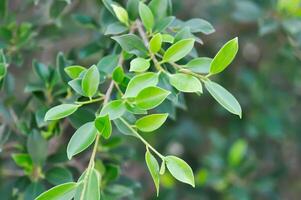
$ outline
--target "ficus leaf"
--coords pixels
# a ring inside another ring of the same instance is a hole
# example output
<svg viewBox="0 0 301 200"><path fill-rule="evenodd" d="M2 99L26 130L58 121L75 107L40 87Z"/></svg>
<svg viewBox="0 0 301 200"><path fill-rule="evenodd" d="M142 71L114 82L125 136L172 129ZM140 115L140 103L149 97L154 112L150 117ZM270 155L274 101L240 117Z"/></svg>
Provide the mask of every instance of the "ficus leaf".
<svg viewBox="0 0 301 200"><path fill-rule="evenodd" d="M97 132L97 130L94 125L94 122L88 122L80 127L73 135L70 140L67 147L67 155L70 160L74 155L75 155L83 151L90 146L93 142L96 136Z"/></svg>
<svg viewBox="0 0 301 200"><path fill-rule="evenodd" d="M70 200L74 197L75 191L77 187L77 184L73 182L68 182L70 183L65 183L54 187L45 192L38 196L35 200Z"/></svg>
<svg viewBox="0 0 301 200"><path fill-rule="evenodd" d="M139 57L146 57L148 53L147 49L144 45L143 41L137 36L133 34L127 34L125 35L124 35L112 37L116 42L118 42L122 49L127 52L131 54L133 54Z"/></svg>
<svg viewBox="0 0 301 200"><path fill-rule="evenodd" d="M224 88L218 84L214 82L210 81L206 81L205 84L206 89L208 90L210 94L214 97L217 102L230 112L237 115L241 118L242 116L242 112L241 107L239 103L231 93L230 93Z"/></svg>
<svg viewBox="0 0 301 200"><path fill-rule="evenodd" d="M81 73L87 69L83 67L78 65L71 65L73 66L69 66L63 69L65 70L65 71L71 79L75 79L78 78Z"/></svg>
<svg viewBox="0 0 301 200"><path fill-rule="evenodd" d="M192 71L197 73L208 74L210 71L210 67L212 60L211 58L203 57L199 57L201 58L196 58L192 60L182 67L192 70Z"/></svg>
<svg viewBox="0 0 301 200"><path fill-rule="evenodd" d="M154 35L150 41L149 46L150 50L152 53L156 53L161 49L162 43L162 35L160 33L156 33L158 34Z"/></svg>
<svg viewBox="0 0 301 200"><path fill-rule="evenodd" d="M141 109L146 110L152 109L156 107L162 103L170 93L170 92L161 88L152 86L144 89L140 92L139 93L136 98L136 102L137 106Z"/></svg>
<svg viewBox="0 0 301 200"><path fill-rule="evenodd" d="M128 25L129 24L128 20L129 20L127 11L122 7L116 4L111 4L111 8L112 7L115 14L117 18L120 22L126 24L124 25Z"/></svg>
<svg viewBox="0 0 301 200"><path fill-rule="evenodd" d="M125 103L121 100L114 100L105 105L102 109L100 113L100 117L101 116L109 115L110 120L112 120L116 119L120 117L125 113L126 109Z"/></svg>
<svg viewBox="0 0 301 200"><path fill-rule="evenodd" d="M149 7L142 2L140 2L139 5L139 14L143 24L148 32L151 32L154 25L154 17L152 12Z"/></svg>
<svg viewBox="0 0 301 200"><path fill-rule="evenodd" d="M178 90L182 92L192 93L195 92L203 92L201 82L195 77L191 75L187 74L177 73L178 74L174 74L169 77L170 83L173 86Z"/></svg>
<svg viewBox="0 0 301 200"><path fill-rule="evenodd" d="M96 66L97 65L94 65L88 69L85 74L82 80L82 89L85 95L90 98L94 96L97 91L100 80L100 77L98 69Z"/></svg>
<svg viewBox="0 0 301 200"><path fill-rule="evenodd" d="M213 59L211 63L210 70L210 74L216 74L221 72L231 64L231 63L234 59L238 51L238 38L234 38L225 44L219 51Z"/></svg>
<svg viewBox="0 0 301 200"><path fill-rule="evenodd" d="M177 157L173 156L166 156L164 159L166 163L166 165L173 177L182 182L190 185L193 187L195 187L194 177L193 172L190 166L183 160Z"/></svg>
<svg viewBox="0 0 301 200"><path fill-rule="evenodd" d="M115 82L119 84L122 83L123 79L124 80L125 75L122 67L120 66L119 66L115 68L112 74L112 78Z"/></svg>
<svg viewBox="0 0 301 200"><path fill-rule="evenodd" d="M66 168L62 167L53 167L50 169L46 171L45 177L48 182L52 184L57 185L73 181L72 173Z"/></svg>
<svg viewBox="0 0 301 200"><path fill-rule="evenodd" d="M144 132L151 132L161 127L166 120L168 116L168 114L151 114L153 115L148 115L137 120L135 126L140 130Z"/></svg>
<svg viewBox="0 0 301 200"><path fill-rule="evenodd" d="M151 175L155 185L157 192L157 197L159 194L159 188L160 178L159 169L159 165L155 157L147 150L145 156L146 163Z"/></svg>
<svg viewBox="0 0 301 200"><path fill-rule="evenodd" d="M84 181L84 177L86 176L86 173L89 173L85 182L82 182L78 187L76 191L74 200L82 200L80 199L89 200L99 200L100 198L100 183L101 177L98 171L97 170L92 168L88 171L87 171L80 177L79 181ZM85 188L83 184L87 184Z"/></svg>
<svg viewBox="0 0 301 200"><path fill-rule="evenodd" d="M56 106L47 111L47 112L44 119L45 121L52 120L57 120L68 116L74 113L79 107L79 105L73 104L62 104L57 106Z"/></svg>
<svg viewBox="0 0 301 200"><path fill-rule="evenodd" d="M203 19L197 18L193 19L191 19L185 22L184 26L189 27L191 32L194 33L200 32L206 34L206 35L214 33L215 31L214 27L207 21Z"/></svg>
<svg viewBox="0 0 301 200"><path fill-rule="evenodd" d="M133 59L130 63L130 71L139 72L143 72L147 70L148 70L148 69L150 66L150 62L147 60L143 58L137 58Z"/></svg>
<svg viewBox="0 0 301 200"><path fill-rule="evenodd" d="M187 55L192 49L194 45L195 40L193 39L186 39L179 41L171 46L172 47L168 48L163 57L163 62L175 62L181 59Z"/></svg>
<svg viewBox="0 0 301 200"><path fill-rule="evenodd" d="M100 116L96 118L94 124L95 122L95 126L100 134L105 138L107 139L111 136L112 130L112 128L110 120L108 115L104 115L106 116Z"/></svg>

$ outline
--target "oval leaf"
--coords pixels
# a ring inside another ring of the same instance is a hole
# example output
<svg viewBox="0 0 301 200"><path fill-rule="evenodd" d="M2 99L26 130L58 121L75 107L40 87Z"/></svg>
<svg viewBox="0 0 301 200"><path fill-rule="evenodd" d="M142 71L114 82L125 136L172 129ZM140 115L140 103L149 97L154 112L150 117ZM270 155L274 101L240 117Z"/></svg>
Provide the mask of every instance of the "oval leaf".
<svg viewBox="0 0 301 200"><path fill-rule="evenodd" d="M146 163L151 175L155 185L157 192L157 197L159 194L159 185L160 181L159 177L160 179L159 169L159 165L155 157L148 151L146 151L145 157Z"/></svg>
<svg viewBox="0 0 301 200"><path fill-rule="evenodd" d="M115 14L117 18L120 22L125 24L128 25L128 14L126 10L122 7L116 4L112 4L111 7L112 7Z"/></svg>
<svg viewBox="0 0 301 200"><path fill-rule="evenodd" d="M168 114L154 114L150 115L143 117L136 121L136 127L140 130L144 132L151 132L161 127L166 120L168 116Z"/></svg>
<svg viewBox="0 0 301 200"><path fill-rule="evenodd" d="M170 93L169 91L162 89L158 87L150 87L146 88L139 93L136 98L136 103L139 108L145 110L153 109L154 108L161 104Z"/></svg>
<svg viewBox="0 0 301 200"><path fill-rule="evenodd" d="M35 200L70 200L74 197L76 186L77 188L77 184L73 182L69 182L71 183L67 183L56 186L38 196Z"/></svg>
<svg viewBox="0 0 301 200"><path fill-rule="evenodd" d="M76 190L76 192L74 200L82 200L80 199L87 200L99 200L100 198L100 180L101 178L99 172L94 169L90 169L88 172L89 173L87 179L85 180L86 186L84 192L83 190L84 187L82 182ZM84 178L87 172L85 172L80 178L79 181L83 181ZM84 198L81 198L82 197Z"/></svg>
<svg viewBox="0 0 301 200"><path fill-rule="evenodd" d="M195 40L193 39L185 39L180 41L179 41L173 45L169 48L168 48L163 57L163 62L175 62L181 59L187 55L193 48Z"/></svg>
<svg viewBox="0 0 301 200"><path fill-rule="evenodd" d="M47 111L44 118L45 121L52 120L57 120L65 117L70 115L76 111L79 107L79 105L73 104L62 104L57 106L56 106Z"/></svg>
<svg viewBox="0 0 301 200"><path fill-rule="evenodd" d="M151 32L154 25L154 17L152 12L149 7L142 2L140 2L139 5L139 14L143 24L148 32Z"/></svg>
<svg viewBox="0 0 301 200"><path fill-rule="evenodd" d="M170 84L176 88L178 90L182 92L192 93L195 92L203 92L201 82L195 77L191 75L187 74L177 73L179 74L174 74L169 77Z"/></svg>
<svg viewBox="0 0 301 200"><path fill-rule="evenodd" d="M79 77L82 72L86 70L87 69L81 66L75 65L71 66L69 66L65 68L64 69L64 70L71 79L75 79Z"/></svg>
<svg viewBox="0 0 301 200"><path fill-rule="evenodd" d="M116 119L122 116L126 110L126 108L125 103L121 100L115 100L110 102L104 106L100 113L100 117L101 116L109 115L109 118L112 120Z"/></svg>
<svg viewBox="0 0 301 200"><path fill-rule="evenodd" d="M147 49L144 45L143 41L137 36L133 34L127 34L125 35L124 35L112 37L116 42L118 42L122 49L127 52L131 54L133 54L140 57L146 57L148 53Z"/></svg>
<svg viewBox="0 0 301 200"><path fill-rule="evenodd" d="M148 70L148 69L150 66L150 62L147 60L143 58L136 58L132 60L130 64L130 71L139 72L143 72L147 70Z"/></svg>
<svg viewBox="0 0 301 200"><path fill-rule="evenodd" d="M111 136L112 130L112 128L110 120L108 115L104 116L100 116L96 118L95 122L95 126L100 134L105 138L107 139Z"/></svg>
<svg viewBox="0 0 301 200"><path fill-rule="evenodd" d="M196 58L192 60L184 66L182 67L192 70L194 72L204 74L208 74L210 71L210 67L212 60L211 58L205 57L199 57L201 58Z"/></svg>
<svg viewBox="0 0 301 200"><path fill-rule="evenodd" d="M97 65L94 65L88 69L84 76L82 80L82 89L86 96L91 98L92 97L94 96L97 91L100 80L100 75L97 67L95 66Z"/></svg>
<svg viewBox="0 0 301 200"><path fill-rule="evenodd" d="M157 34L153 36L153 37L150 41L149 45L150 45L149 47L151 52L154 53L160 52L158 51L161 49L163 38L162 40L162 35L159 33L157 33Z"/></svg>

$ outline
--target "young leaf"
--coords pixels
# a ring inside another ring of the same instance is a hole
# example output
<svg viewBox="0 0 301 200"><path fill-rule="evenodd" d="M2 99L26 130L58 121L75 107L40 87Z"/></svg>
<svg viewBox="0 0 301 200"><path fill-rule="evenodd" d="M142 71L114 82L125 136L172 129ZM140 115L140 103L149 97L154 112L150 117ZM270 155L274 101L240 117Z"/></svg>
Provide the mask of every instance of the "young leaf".
<svg viewBox="0 0 301 200"><path fill-rule="evenodd" d="M122 83L123 79L124 80L125 75L122 67L121 66L117 66L119 67L116 67L112 74L112 78L115 82L119 84Z"/></svg>
<svg viewBox="0 0 301 200"><path fill-rule="evenodd" d="M130 64L130 71L139 72L143 72L147 70L148 70L148 69L150 66L150 62L147 60L143 58L136 58L132 60Z"/></svg>
<svg viewBox="0 0 301 200"><path fill-rule="evenodd" d="M148 32L151 32L154 25L154 17L152 12L149 7L142 2L140 2L139 5L139 14L143 24Z"/></svg>
<svg viewBox="0 0 301 200"><path fill-rule="evenodd" d="M86 96L91 98L92 97L94 96L97 91L100 80L100 77L98 69L96 66L97 65L94 65L88 69L84 76L82 80L82 89Z"/></svg>
<svg viewBox="0 0 301 200"><path fill-rule="evenodd" d="M56 106L47 111L47 112L44 119L45 121L52 120L57 120L63 118L72 114L79 108L79 105L73 104L62 104L57 106Z"/></svg>
<svg viewBox="0 0 301 200"><path fill-rule="evenodd" d="M162 41L166 43L172 43L170 44L174 43L174 37L171 35L167 34L163 34L162 37Z"/></svg>
<svg viewBox="0 0 301 200"><path fill-rule="evenodd" d="M189 165L183 160L177 157L173 156L166 156L164 160L165 160L168 170L169 170L173 177L182 182L190 185L193 187L195 187L194 177L193 172Z"/></svg>
<svg viewBox="0 0 301 200"><path fill-rule="evenodd" d="M215 31L214 27L207 21L203 19L197 18L193 19L191 19L185 22L184 26L189 27L191 32L193 33L197 33L199 32L203 33L207 35L214 33Z"/></svg>
<svg viewBox="0 0 301 200"><path fill-rule="evenodd" d="M157 33L157 34L153 36L153 37L150 41L149 46L150 50L152 53L156 53L161 49L162 43L162 35L159 33Z"/></svg>
<svg viewBox="0 0 301 200"><path fill-rule="evenodd" d="M225 44L219 51L213 59L211 63L210 70L210 74L216 74L221 72L231 64L231 63L234 59L238 51L238 38L234 38Z"/></svg>
<svg viewBox="0 0 301 200"><path fill-rule="evenodd" d="M100 134L105 138L107 139L111 136L112 130L112 128L110 120L108 115L104 115L106 116L100 116L95 119L95 126Z"/></svg>
<svg viewBox="0 0 301 200"><path fill-rule="evenodd" d="M152 87L154 86L143 89L137 96L136 99L137 108L138 106L140 109L147 110L152 109L156 107L162 103L170 93L169 91L162 89L158 87Z"/></svg>
<svg viewBox="0 0 301 200"><path fill-rule="evenodd" d="M112 4L111 7L112 7L115 14L118 20L122 23L123 23L128 26L129 24L128 14L126 10L122 7L118 5L114 4Z"/></svg>
<svg viewBox="0 0 301 200"><path fill-rule="evenodd" d="M192 60L184 66L182 67L188 68L194 72L198 73L207 74L209 73L210 69L210 67L212 60L211 58L203 57L199 57L201 58L196 58Z"/></svg>
<svg viewBox="0 0 301 200"><path fill-rule="evenodd" d="M100 117L101 116L109 115L110 120L113 120L118 118L122 116L126 110L126 108L125 103L121 100L114 100L105 105L102 109L100 113Z"/></svg>
<svg viewBox="0 0 301 200"><path fill-rule="evenodd" d="M151 132L161 127L166 120L168 116L168 114L153 114L151 115L150 115L143 117L136 121L136 124L135 124L138 129L144 132Z"/></svg>
<svg viewBox="0 0 301 200"><path fill-rule="evenodd" d="M216 101L220 104L226 109L230 112L237 115L241 118L242 116L242 112L241 107L239 103L231 93L230 93L224 88L218 84L214 82L210 81L206 81L205 84L206 89L208 90L210 94L214 97Z"/></svg>
<svg viewBox="0 0 301 200"><path fill-rule="evenodd" d="M75 65L72 66L69 66L63 69L65 70L65 71L71 79L75 79L78 78L81 73L87 69L81 66Z"/></svg>
<svg viewBox="0 0 301 200"><path fill-rule="evenodd" d="M124 35L112 37L116 42L118 42L122 49L127 52L131 54L133 54L139 57L146 57L148 53L147 49L144 45L143 41L137 36L133 34L127 34L125 35Z"/></svg>
<svg viewBox="0 0 301 200"><path fill-rule="evenodd" d="M124 95L123 98L127 98L136 97L139 92L145 88L148 87L157 85L158 81L158 74L152 72L148 72L138 75L134 76L129 83L126 90Z"/></svg>
<svg viewBox="0 0 301 200"><path fill-rule="evenodd" d="M67 147L67 155L69 159L69 160L75 155L81 152L90 146L93 142L95 138L97 133L97 129L95 127L93 122L88 122L80 127L73 135L70 140Z"/></svg>
<svg viewBox="0 0 301 200"><path fill-rule="evenodd" d="M101 178L99 172L94 169L89 169L91 170L87 172L87 171L79 178L85 177L86 172L87 173L89 173L85 183L86 183L85 191L83 188L84 188L83 183L79 185L76 191L75 197L74 200L81 200L81 198L82 197L83 197L82 199L87 200L99 200L100 198L100 180Z"/></svg>
<svg viewBox="0 0 301 200"><path fill-rule="evenodd" d="M187 74L177 73L179 74L174 74L169 77L170 84L176 88L178 90L182 92L192 93L195 92L203 92L201 82L195 77L191 75Z"/></svg>
<svg viewBox="0 0 301 200"><path fill-rule="evenodd" d="M248 146L246 141L242 139L239 139L232 145L228 155L228 161L231 166L238 166L242 160L245 155L247 150L247 146Z"/></svg>
<svg viewBox="0 0 301 200"><path fill-rule="evenodd" d="M145 156L146 163L152 177L157 191L157 197L159 194L159 185L160 181L159 177L160 179L159 169L159 165L155 157L147 150Z"/></svg>
<svg viewBox="0 0 301 200"><path fill-rule="evenodd" d="M168 48L163 57L163 62L175 62L181 59L187 55L193 48L195 40L193 39L184 39L174 44L169 48Z"/></svg>
<svg viewBox="0 0 301 200"><path fill-rule="evenodd" d="M65 183L54 187L38 196L35 200L70 200L74 197L75 191L77 187L77 184L73 182L68 182L70 183Z"/></svg>

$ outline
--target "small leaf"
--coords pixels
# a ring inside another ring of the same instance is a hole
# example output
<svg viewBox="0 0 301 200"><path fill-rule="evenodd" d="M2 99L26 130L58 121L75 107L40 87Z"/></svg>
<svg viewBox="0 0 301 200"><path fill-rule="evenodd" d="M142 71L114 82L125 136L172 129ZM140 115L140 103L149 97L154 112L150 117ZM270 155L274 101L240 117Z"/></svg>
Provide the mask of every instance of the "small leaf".
<svg viewBox="0 0 301 200"><path fill-rule="evenodd" d="M143 72L147 70L148 70L148 69L150 66L150 62L147 60L143 58L136 58L132 60L130 64L130 71L139 72Z"/></svg>
<svg viewBox="0 0 301 200"><path fill-rule="evenodd" d="M72 66L71 66L64 68L65 71L71 79L75 79L78 78L81 73L87 69L81 66L75 65Z"/></svg>
<svg viewBox="0 0 301 200"><path fill-rule="evenodd" d="M234 141L236 142L232 145L228 155L228 161L231 166L238 166L244 157L246 153L247 149L247 145L248 146L246 141L242 139L238 139L240 140Z"/></svg>
<svg viewBox="0 0 301 200"><path fill-rule="evenodd" d="M32 160L29 154L12 154L12 158L16 164L17 166L22 167L25 171L30 172L32 170L33 164Z"/></svg>
<svg viewBox="0 0 301 200"><path fill-rule="evenodd" d="M120 117L125 113L126 109L125 103L121 100L114 100L105 105L102 109L100 113L100 117L101 116L109 115L110 120L112 120L116 119Z"/></svg>
<svg viewBox="0 0 301 200"><path fill-rule="evenodd" d="M242 116L242 112L241 107L239 103L231 93L230 93L224 88L218 84L214 82L210 81L206 81L205 84L206 89L208 90L210 94L214 97L216 101L220 104L226 109L230 112L237 115L241 118Z"/></svg>
<svg viewBox="0 0 301 200"><path fill-rule="evenodd" d="M95 126L100 134L105 138L107 139L111 136L112 130L112 128L110 120L108 115L104 116L100 116L95 119Z"/></svg>
<svg viewBox="0 0 301 200"><path fill-rule="evenodd" d="M84 200L99 200L100 198L100 182L101 178L100 175L97 170L93 169L91 169L88 172L89 173L85 183L86 183L86 187L84 191L83 190L83 183L79 185L76 191L75 197L74 200L80 200L82 196ZM81 181L81 178L86 176L86 172L81 176L79 181ZM84 194L81 193L84 192Z"/></svg>
<svg viewBox="0 0 301 200"><path fill-rule="evenodd" d="M152 72L148 72L146 73L134 76L129 83L126 90L124 95L123 98L127 98L136 97L139 92L145 88L148 87L157 85L158 81L158 74Z"/></svg>
<svg viewBox="0 0 301 200"><path fill-rule="evenodd" d="M182 92L192 93L195 92L203 92L201 82L195 77L191 75L187 74L177 73L179 74L174 74L169 77L170 83L173 86L178 90Z"/></svg>
<svg viewBox="0 0 301 200"><path fill-rule="evenodd" d="M0 63L0 81L5 77L7 72L7 68L5 64L4 63Z"/></svg>
<svg viewBox="0 0 301 200"><path fill-rule="evenodd" d="M109 55L104 57L98 62L97 67L100 72L103 72L107 74L111 74L116 66L118 65L118 60L119 56L112 54L113 55Z"/></svg>
<svg viewBox="0 0 301 200"><path fill-rule="evenodd" d="M193 48L195 40L193 39L184 39L174 44L169 48L168 48L163 57L163 62L175 62L181 59L187 55Z"/></svg>
<svg viewBox="0 0 301 200"><path fill-rule="evenodd" d="M193 172L190 166L183 160L177 157L173 156L166 156L164 160L165 160L168 170L169 170L173 177L182 182L190 185L193 187L195 187L194 177Z"/></svg>
<svg viewBox="0 0 301 200"><path fill-rule="evenodd" d="M149 7L142 2L140 2L139 5L139 14L143 24L148 32L151 32L154 25L154 17L152 12Z"/></svg>
<svg viewBox="0 0 301 200"><path fill-rule="evenodd" d="M143 117L136 121L136 127L140 130L144 132L151 132L161 127L166 120L168 116L168 114L154 114L150 115Z"/></svg>
<svg viewBox="0 0 301 200"><path fill-rule="evenodd" d="M123 69L121 66L117 66L119 67L116 67L112 74L112 78L115 82L119 84L122 83L123 79L124 81L125 75Z"/></svg>
<svg viewBox="0 0 301 200"><path fill-rule="evenodd" d="M128 14L126 10L122 7L116 4L112 4L111 7L112 7L115 14L118 20L122 23L123 23L128 26L129 24Z"/></svg>
<svg viewBox="0 0 301 200"><path fill-rule="evenodd" d="M213 26L207 21L203 19L197 18L193 19L189 19L191 20L185 22L184 26L189 27L191 32L193 33L197 33L199 32L203 33L207 35L215 32L215 30Z"/></svg>
<svg viewBox="0 0 301 200"><path fill-rule="evenodd" d="M62 104L57 106L56 106L47 111L47 112L44 119L45 121L52 120L57 120L68 116L75 112L79 107L79 105L73 104Z"/></svg>
<svg viewBox="0 0 301 200"><path fill-rule="evenodd" d="M95 127L93 122L88 122L80 127L73 135L70 140L67 147L67 155L69 159L69 160L75 155L83 151L91 145L95 139L97 133L97 129Z"/></svg>
<svg viewBox="0 0 301 200"><path fill-rule="evenodd" d="M77 184L73 182L69 182L71 183L67 183L56 186L38 196L35 200L70 200L74 197L76 186L77 188Z"/></svg>
<svg viewBox="0 0 301 200"><path fill-rule="evenodd" d="M133 34L127 34L125 35L124 35L112 37L116 42L118 42L122 49L127 52L131 54L133 54L139 57L146 57L148 53L147 49L144 45L143 41L137 36Z"/></svg>
<svg viewBox="0 0 301 200"><path fill-rule="evenodd" d="M159 177L160 179L159 169L159 165L155 157L147 150L145 156L146 163L152 177L157 191L157 197L159 194L159 185L160 181Z"/></svg>
<svg viewBox="0 0 301 200"><path fill-rule="evenodd" d="M141 109L146 110L152 109L156 107L162 103L170 93L169 91L162 89L158 87L152 87L154 86L143 89L141 92L140 91L136 98L136 102L137 106Z"/></svg>
<svg viewBox="0 0 301 200"><path fill-rule="evenodd" d="M154 32L163 32L174 22L175 18L174 16L168 16L170 17L166 17L162 19L161 19L156 23L154 28Z"/></svg>
<svg viewBox="0 0 301 200"><path fill-rule="evenodd" d="M128 27L125 26L119 22L117 22L115 23L109 24L107 28L106 27L105 35L115 35L120 34L128 30Z"/></svg>
<svg viewBox="0 0 301 200"><path fill-rule="evenodd" d="M210 73L212 74L216 74L221 72L231 64L231 63L234 59L238 51L238 38L234 38L225 44L219 51L213 59L211 63L210 69Z"/></svg>
<svg viewBox="0 0 301 200"><path fill-rule="evenodd" d="M203 57L199 57L201 58L196 58L192 60L184 66L182 67L188 68L194 72L198 73L207 74L209 73L210 69L210 67L212 60L211 58Z"/></svg>
<svg viewBox="0 0 301 200"><path fill-rule="evenodd" d="M162 37L162 41L168 43L172 43L170 44L174 43L174 37L171 35L167 34L163 34Z"/></svg>
<svg viewBox="0 0 301 200"><path fill-rule="evenodd" d="M149 47L151 52L154 53L156 53L160 51L162 44L162 35L159 33L157 33L157 34L153 36L153 37L150 41L149 45L151 46Z"/></svg>
<svg viewBox="0 0 301 200"><path fill-rule="evenodd" d="M53 167L46 172L45 176L47 181L52 184L55 185L57 185L73 181L72 173L66 168L60 167Z"/></svg>
<svg viewBox="0 0 301 200"><path fill-rule="evenodd" d="M88 69L84 76L82 80L82 89L86 96L91 98L92 97L94 96L97 91L99 85L100 79L100 77L98 69L96 66L97 65L94 65Z"/></svg>

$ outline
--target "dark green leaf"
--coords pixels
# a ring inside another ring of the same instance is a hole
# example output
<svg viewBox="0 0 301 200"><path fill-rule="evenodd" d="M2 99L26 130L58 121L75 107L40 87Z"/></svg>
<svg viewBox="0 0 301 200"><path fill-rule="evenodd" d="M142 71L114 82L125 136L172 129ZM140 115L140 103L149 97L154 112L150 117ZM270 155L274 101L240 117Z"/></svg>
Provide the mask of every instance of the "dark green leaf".
<svg viewBox="0 0 301 200"><path fill-rule="evenodd" d="M53 167L46 172L45 176L47 181L52 184L55 185L63 184L64 183L71 182L73 181L73 177L71 172L67 169L62 167Z"/></svg>
<svg viewBox="0 0 301 200"><path fill-rule="evenodd" d="M125 35L112 37L115 41L119 43L123 50L131 54L133 54L139 57L145 57L148 53L147 49L144 45L143 41L137 36L133 34L127 34Z"/></svg>

